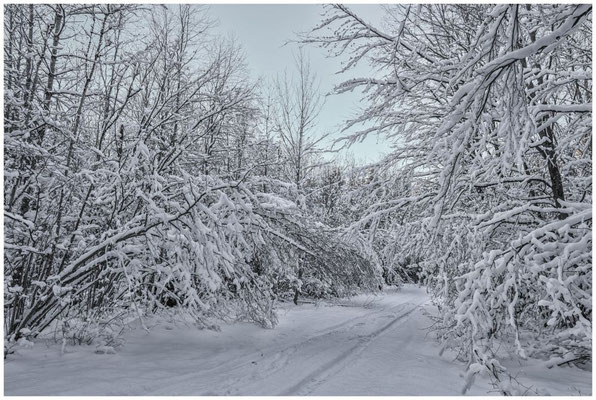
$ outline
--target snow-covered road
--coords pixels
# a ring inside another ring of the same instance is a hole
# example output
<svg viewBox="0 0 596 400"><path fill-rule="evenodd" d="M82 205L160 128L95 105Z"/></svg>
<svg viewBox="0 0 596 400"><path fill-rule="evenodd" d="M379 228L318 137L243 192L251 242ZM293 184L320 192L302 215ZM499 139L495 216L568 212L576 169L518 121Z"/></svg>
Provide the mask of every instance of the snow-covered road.
<svg viewBox="0 0 596 400"><path fill-rule="evenodd" d="M271 331L249 324L234 324L222 327L222 332L199 331L186 326L156 325L149 334L139 329L126 334L126 344L113 355L96 355L93 346L72 346L64 356L59 356L59 346L37 343L34 348L20 351L5 362L5 395L304 395L455 395L461 393L463 365L453 360L453 355L438 356L439 346L426 334L430 321L423 310L433 310L423 289L407 286L398 291L392 291L379 296L358 296L340 304L284 306L280 312L280 325ZM552 394L585 394L591 392L589 372L568 368L566 372L547 370L553 377L528 369L532 382L546 385ZM478 378L468 394L486 395L492 390L487 379Z"/></svg>

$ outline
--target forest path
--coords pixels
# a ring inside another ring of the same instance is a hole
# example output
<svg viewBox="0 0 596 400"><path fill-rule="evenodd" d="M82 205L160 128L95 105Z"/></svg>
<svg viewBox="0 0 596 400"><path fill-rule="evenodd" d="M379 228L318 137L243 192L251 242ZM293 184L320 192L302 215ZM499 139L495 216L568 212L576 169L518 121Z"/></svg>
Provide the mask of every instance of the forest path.
<svg viewBox="0 0 596 400"><path fill-rule="evenodd" d="M149 334L139 329L125 333L126 342L115 355L96 355L93 346L76 346L60 357L60 346L38 343L31 349L22 350L5 361L5 395L52 395L418 395L456 395L461 393L464 366L453 359L453 354L438 355L440 346L426 333L431 322L425 311L436 312L423 288L407 285L399 290L391 290L378 296L361 295L332 304L282 304L280 311L280 324L273 330L262 329L251 324L239 323L223 326L222 332L200 331L182 324L162 323L154 326ZM561 390L572 395L571 384L586 393L586 376L576 374L565 377L567 386ZM478 378L468 394L486 394L492 389L486 379Z"/></svg>

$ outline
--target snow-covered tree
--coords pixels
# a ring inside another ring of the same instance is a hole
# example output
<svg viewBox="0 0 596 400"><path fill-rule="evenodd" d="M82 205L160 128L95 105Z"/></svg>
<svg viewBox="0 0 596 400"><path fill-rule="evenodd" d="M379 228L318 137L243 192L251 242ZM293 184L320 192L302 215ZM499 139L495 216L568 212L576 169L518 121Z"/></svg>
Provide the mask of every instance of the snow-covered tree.
<svg viewBox="0 0 596 400"><path fill-rule="evenodd" d="M563 361L585 361L591 355L591 204L592 198L591 99L591 5L403 5L386 7L385 27L373 26L343 5L329 6L322 23L303 38L304 42L319 44L337 56L346 55L344 72L365 61L378 73L346 81L335 89L338 93L360 89L369 106L347 123L347 127L367 126L344 139L352 143L373 132L383 132L394 148L378 169L391 172L392 179L382 181L384 191L363 214L353 230L367 230L373 239L381 226L385 233L384 249L423 270L443 311L444 340L460 348L473 376L479 365L486 367L498 381L501 370L494 356L493 339L510 340L523 358L537 340L550 356L560 357Z"/></svg>
<svg viewBox="0 0 596 400"><path fill-rule="evenodd" d="M269 327L275 324L274 300L283 294L278 282L297 280L293 264L303 259L305 277L315 277L326 284L331 295L375 286L375 268L356 245L342 242L337 233L318 223L296 205L300 197L295 183L277 179L282 173L261 172L271 161L257 157L260 141L258 115L262 113L255 84L248 78L240 47L209 34L211 22L204 8L196 6L107 5L8 5L5 10L5 223L5 331L7 340L37 334L53 324L73 318L98 322L128 313L140 318L160 310L182 310L194 316L200 326L211 327L217 319L246 319Z"/></svg>

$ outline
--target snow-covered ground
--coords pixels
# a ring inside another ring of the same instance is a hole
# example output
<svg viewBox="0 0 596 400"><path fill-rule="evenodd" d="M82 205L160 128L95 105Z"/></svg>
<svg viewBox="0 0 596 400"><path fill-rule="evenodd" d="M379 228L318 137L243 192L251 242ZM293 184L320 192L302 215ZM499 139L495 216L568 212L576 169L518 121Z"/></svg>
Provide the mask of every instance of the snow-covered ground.
<svg viewBox="0 0 596 400"><path fill-rule="evenodd" d="M60 345L37 342L33 348L20 350L5 361L5 395L459 395L463 384L464 366L447 352L439 356L439 346L425 330L431 323L425 312L435 312L422 288L407 286L398 291L390 291L378 296L359 296L334 304L282 305L279 326L270 331L251 324L239 323L223 326L221 332L197 330L183 324L161 323L152 327L149 333L139 329L125 333L126 343L113 354L95 354L95 346L73 346L61 356ZM554 395L591 394L591 373L572 367L547 369L543 363L534 360L506 366L523 384L540 388ZM468 393L478 395L495 394L487 378L478 377Z"/></svg>

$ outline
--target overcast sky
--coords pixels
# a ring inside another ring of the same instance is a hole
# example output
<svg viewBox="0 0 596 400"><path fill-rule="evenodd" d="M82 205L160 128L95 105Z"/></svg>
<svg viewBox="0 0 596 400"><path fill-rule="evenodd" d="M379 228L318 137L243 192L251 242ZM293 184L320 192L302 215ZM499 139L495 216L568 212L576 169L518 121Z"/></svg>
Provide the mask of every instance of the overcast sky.
<svg viewBox="0 0 596 400"><path fill-rule="evenodd" d="M324 8L320 5L301 4L297 5L257 5L215 4L209 6L211 16L217 19L219 23L216 29L223 35L235 38L243 47L249 67L255 77L273 78L278 74L282 75L286 69L292 73L294 54L299 46L294 43L283 46L287 41L296 39L296 32L308 31L320 22ZM327 96L325 104L319 117L318 129L324 132L333 131L338 133L334 135L335 139L340 136L339 130L345 120L355 113L361 103L359 93L347 94ZM340 68L340 60L326 57L326 51L313 46L307 46L304 51L310 58L312 70L316 72L321 84L321 92L328 93L337 84L349 77L356 75L371 74L364 65L350 75L337 75L336 73ZM371 136L365 142L353 145L349 151L360 161L377 161L386 148L382 139ZM381 18L381 8L377 5L351 5L349 6L369 21L378 22Z"/></svg>

